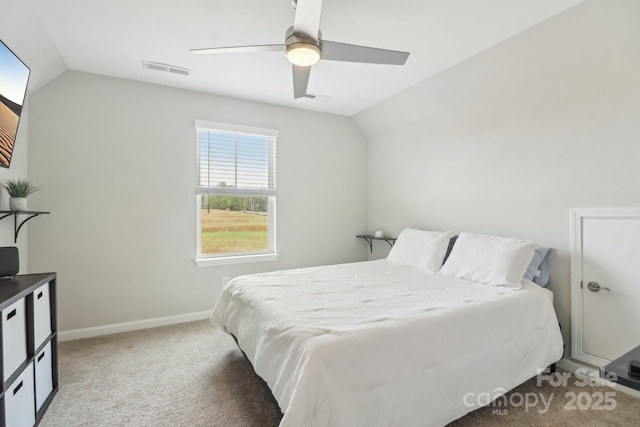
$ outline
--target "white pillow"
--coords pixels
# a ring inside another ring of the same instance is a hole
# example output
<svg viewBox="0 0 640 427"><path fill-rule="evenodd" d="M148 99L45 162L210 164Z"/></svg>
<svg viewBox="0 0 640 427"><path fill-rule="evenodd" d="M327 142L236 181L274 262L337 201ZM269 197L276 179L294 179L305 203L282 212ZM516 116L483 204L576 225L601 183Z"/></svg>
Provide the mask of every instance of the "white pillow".
<svg viewBox="0 0 640 427"><path fill-rule="evenodd" d="M449 241L454 234L450 232L441 232L429 231L406 228L399 235L396 242L388 255L387 260L396 265L403 265L417 267L435 274L441 267L448 247Z"/></svg>
<svg viewBox="0 0 640 427"><path fill-rule="evenodd" d="M498 285L516 288L520 288L523 277L534 255L535 243L512 238L505 238L496 236L467 233L462 232L458 237L450 254L439 273L445 276L456 277L491 285Z"/></svg>

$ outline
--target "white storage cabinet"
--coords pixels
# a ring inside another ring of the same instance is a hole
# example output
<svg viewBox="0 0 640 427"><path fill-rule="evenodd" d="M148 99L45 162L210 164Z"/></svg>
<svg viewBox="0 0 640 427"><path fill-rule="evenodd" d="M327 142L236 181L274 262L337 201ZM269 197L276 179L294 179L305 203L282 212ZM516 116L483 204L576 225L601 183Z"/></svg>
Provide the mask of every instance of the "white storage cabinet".
<svg viewBox="0 0 640 427"><path fill-rule="evenodd" d="M2 379L0 389L0 427L32 427L38 424L58 389L56 310L56 273L17 275L12 279L0 279L0 310L2 317L0 329L0 345L3 349L0 353L0 378Z"/></svg>

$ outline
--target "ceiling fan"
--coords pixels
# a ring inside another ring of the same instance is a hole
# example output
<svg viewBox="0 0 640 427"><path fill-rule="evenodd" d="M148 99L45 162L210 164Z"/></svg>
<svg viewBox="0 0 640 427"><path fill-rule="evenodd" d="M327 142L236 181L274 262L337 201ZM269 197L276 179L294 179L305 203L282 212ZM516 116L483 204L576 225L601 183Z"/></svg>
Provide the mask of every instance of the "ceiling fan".
<svg viewBox="0 0 640 427"><path fill-rule="evenodd" d="M194 49L189 52L196 54L216 54L262 52L273 51L280 52L284 51L288 59L293 65L293 76L294 98L301 98L307 96L307 89L311 67L321 59L325 60L380 64L404 65L410 53L405 52L368 47L323 40L319 28L322 4L322 0L292 0L292 5L296 9L294 21L294 25L285 32L285 44L258 45Z"/></svg>

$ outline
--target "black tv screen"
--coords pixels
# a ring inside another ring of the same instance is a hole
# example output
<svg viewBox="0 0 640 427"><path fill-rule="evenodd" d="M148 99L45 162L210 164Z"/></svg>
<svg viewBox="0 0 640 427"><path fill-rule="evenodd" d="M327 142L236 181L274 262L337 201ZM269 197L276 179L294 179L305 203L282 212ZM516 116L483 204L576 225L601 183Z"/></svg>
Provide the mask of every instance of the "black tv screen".
<svg viewBox="0 0 640 427"><path fill-rule="evenodd" d="M30 69L0 40L0 166L9 168L12 157L23 105L30 73Z"/></svg>

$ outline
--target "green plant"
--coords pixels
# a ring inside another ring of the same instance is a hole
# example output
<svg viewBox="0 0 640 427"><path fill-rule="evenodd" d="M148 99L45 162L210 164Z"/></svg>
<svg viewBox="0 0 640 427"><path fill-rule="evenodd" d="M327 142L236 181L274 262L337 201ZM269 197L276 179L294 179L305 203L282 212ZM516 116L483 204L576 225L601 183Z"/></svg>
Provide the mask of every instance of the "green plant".
<svg viewBox="0 0 640 427"><path fill-rule="evenodd" d="M37 191L41 189L36 186L28 180L24 179L18 179L16 180L9 180L5 181L2 185L4 189L8 192L9 196L15 198L24 198Z"/></svg>

